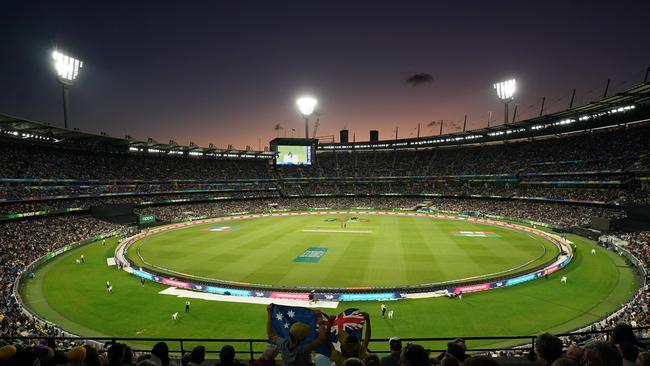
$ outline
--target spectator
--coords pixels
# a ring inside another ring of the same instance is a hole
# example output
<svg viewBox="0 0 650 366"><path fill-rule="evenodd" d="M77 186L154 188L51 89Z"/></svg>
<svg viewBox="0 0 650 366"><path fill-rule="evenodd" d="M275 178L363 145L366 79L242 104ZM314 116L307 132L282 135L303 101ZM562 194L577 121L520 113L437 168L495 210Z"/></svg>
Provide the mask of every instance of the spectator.
<svg viewBox="0 0 650 366"><path fill-rule="evenodd" d="M643 352L639 354L636 361L636 366L650 366L650 352Z"/></svg>
<svg viewBox="0 0 650 366"><path fill-rule="evenodd" d="M66 353L68 362L72 365L83 365L86 358L86 348L82 346L77 346L72 348Z"/></svg>
<svg viewBox="0 0 650 366"><path fill-rule="evenodd" d="M235 348L231 345L226 345L221 348L219 355L219 362L215 365L220 366L239 366L243 364L236 359L236 353Z"/></svg>
<svg viewBox="0 0 650 366"><path fill-rule="evenodd" d="M405 366L430 366L429 357L429 353L420 345L409 343L407 343L406 347L403 348L400 358L400 365Z"/></svg>
<svg viewBox="0 0 650 366"><path fill-rule="evenodd" d="M400 359L400 355L402 350L402 343L400 339L396 337L392 337L389 341L389 346L390 354L381 358L380 365L383 366L399 366Z"/></svg>
<svg viewBox="0 0 650 366"><path fill-rule="evenodd" d="M543 365L551 365L554 361L562 356L562 342L559 338L552 335L548 333L544 333L536 337L535 344L535 350L538 364Z"/></svg>
<svg viewBox="0 0 650 366"><path fill-rule="evenodd" d="M499 363L491 357L483 355L477 355L468 358L463 362L463 366L499 366Z"/></svg>
<svg viewBox="0 0 650 366"><path fill-rule="evenodd" d="M170 364L169 351L168 345L164 342L158 342L153 346L151 353L151 360L158 366L167 366Z"/></svg>
<svg viewBox="0 0 650 366"><path fill-rule="evenodd" d="M190 354L188 366L198 366L202 364L205 359L206 350L204 346L200 345L195 347L194 347Z"/></svg>
<svg viewBox="0 0 650 366"><path fill-rule="evenodd" d="M356 357L350 357L345 360L342 366L366 366L366 365L363 360L360 359Z"/></svg>
<svg viewBox="0 0 650 366"><path fill-rule="evenodd" d="M622 358L616 346L612 343L604 341L590 341L585 347L584 356L585 366L622 366Z"/></svg>
<svg viewBox="0 0 650 366"><path fill-rule="evenodd" d="M275 359L279 353L279 350L277 346L273 344L267 344L260 358L251 363L251 366L277 366Z"/></svg>
<svg viewBox="0 0 650 366"><path fill-rule="evenodd" d="M320 345L326 342L326 338L329 333L329 322L321 322L318 335L311 343L303 343L311 331L308 325L301 322L297 322L292 325L289 332L290 336L289 339L285 339L274 332L272 328L271 314L273 304L267 305L267 334L270 340L279 348L284 366L305 366L311 364L310 353ZM318 322L322 316L319 311L315 311L314 315Z"/></svg>

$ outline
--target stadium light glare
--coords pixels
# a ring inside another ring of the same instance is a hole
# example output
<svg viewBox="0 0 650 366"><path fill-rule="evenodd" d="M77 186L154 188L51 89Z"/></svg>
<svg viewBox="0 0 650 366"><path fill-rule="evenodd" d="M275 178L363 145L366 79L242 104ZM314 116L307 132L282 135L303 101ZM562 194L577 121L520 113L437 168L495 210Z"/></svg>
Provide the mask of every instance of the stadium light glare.
<svg viewBox="0 0 650 366"><path fill-rule="evenodd" d="M64 128L68 128L69 87L72 86L79 75L80 70L83 66L83 62L60 52L58 50L54 50L51 55L53 61L53 65L57 74L57 80L62 84L63 93Z"/></svg>
<svg viewBox="0 0 650 366"><path fill-rule="evenodd" d="M302 115L306 117L310 117L314 110L314 109L317 104L317 100L315 98L309 97L302 97L297 100L297 104Z"/></svg>
<svg viewBox="0 0 650 366"><path fill-rule="evenodd" d="M54 50L52 53L52 57L54 61L54 66L57 72L58 77L60 82L65 83L71 83L78 77L80 69L83 67L83 62L79 60Z"/></svg>
<svg viewBox="0 0 650 366"><path fill-rule="evenodd" d="M499 82L494 84L494 88L496 89L498 97L503 101L508 100L509 101L513 99L514 94L516 90L516 79L510 79L510 80Z"/></svg>
<svg viewBox="0 0 650 366"><path fill-rule="evenodd" d="M317 104L317 100L314 98L309 96L299 97L296 102L301 113L305 120L305 138L307 139L309 138L308 123L309 118L312 114Z"/></svg>
<svg viewBox="0 0 650 366"><path fill-rule="evenodd" d="M504 125L508 125L508 104L513 100L516 89L516 79L511 79L505 81L499 82L494 84L494 89L496 89L497 95L504 104Z"/></svg>

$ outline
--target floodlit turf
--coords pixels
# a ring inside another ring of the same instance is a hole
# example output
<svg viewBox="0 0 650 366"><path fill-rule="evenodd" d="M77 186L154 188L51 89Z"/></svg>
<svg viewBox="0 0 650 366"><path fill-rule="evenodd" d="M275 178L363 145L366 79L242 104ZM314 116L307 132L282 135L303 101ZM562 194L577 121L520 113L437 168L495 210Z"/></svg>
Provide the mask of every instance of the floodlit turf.
<svg viewBox="0 0 650 366"><path fill-rule="evenodd" d="M141 240L130 248L129 255L138 265L148 266L140 261L139 254L144 262L178 272L206 278L276 286L364 287L413 285L454 280L536 266L553 258L559 252L552 243L537 236L505 228L456 220L380 215L339 215L329 214L301 216L244 219L201 225L159 233ZM457 232L488 232L486 237L463 236ZM353 217L359 217L357 221L349 221Z"/></svg>
<svg viewBox="0 0 650 366"><path fill-rule="evenodd" d="M488 336L536 334L543 331L558 332L567 331L592 322L617 308L628 299L638 287L639 280L619 256L598 247L592 242L576 236L568 235L578 246L578 256L568 267L550 276L548 280L542 279L511 287L465 295L462 300L442 298L399 301L386 303L388 307L395 310L395 319L391 321L381 318L379 302L340 303L338 310L324 309L326 313L335 313L349 307L357 307L370 313L372 320L373 338L402 337ZM36 273L36 278L28 281L21 291L26 304L43 317L68 330L88 336L103 335L126 337L157 337L264 338L266 313L264 305L225 303L203 300L193 300L191 313L183 314L184 299L158 294L166 286L150 283L141 288L138 278L106 265L106 257L112 256L116 241L110 240L105 247L96 242L65 254L40 268ZM504 344L496 341L471 341L469 346ZM105 280L110 280L114 288L114 294L106 293ZM75 264L75 259L85 253L86 264ZM375 350L384 350L386 345L382 343L370 347ZM568 276L568 283L563 285L559 283L560 276ZM179 311L179 321L172 321L170 315ZM235 344L239 350L245 350L249 346ZM597 255L588 254L592 247L597 249ZM219 347L216 343L208 348L213 351ZM423 342L428 347L439 346ZM179 348L175 342L171 347Z"/></svg>

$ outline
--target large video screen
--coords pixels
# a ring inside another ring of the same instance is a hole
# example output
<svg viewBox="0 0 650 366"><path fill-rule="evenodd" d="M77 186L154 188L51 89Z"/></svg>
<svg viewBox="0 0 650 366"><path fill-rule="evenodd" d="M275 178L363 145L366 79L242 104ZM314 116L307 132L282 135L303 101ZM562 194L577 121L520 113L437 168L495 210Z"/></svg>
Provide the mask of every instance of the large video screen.
<svg viewBox="0 0 650 366"><path fill-rule="evenodd" d="M277 154L276 164L281 165L311 165L312 161L312 152L310 146L298 146L282 145L278 145L277 148L278 156Z"/></svg>

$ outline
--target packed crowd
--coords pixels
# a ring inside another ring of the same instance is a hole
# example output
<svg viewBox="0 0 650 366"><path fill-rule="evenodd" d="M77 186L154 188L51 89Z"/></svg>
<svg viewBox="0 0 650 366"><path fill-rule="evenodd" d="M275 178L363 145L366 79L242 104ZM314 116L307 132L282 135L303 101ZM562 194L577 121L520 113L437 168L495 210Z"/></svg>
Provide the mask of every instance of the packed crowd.
<svg viewBox="0 0 650 366"><path fill-rule="evenodd" d="M267 179L271 181L255 184L252 189L279 189L289 195L330 194L347 194L370 195L379 193L463 195L529 196L622 203L647 204L650 200L650 193L632 178L647 167L650 154L650 124L636 127L528 142L516 142L492 145L433 149L362 152L320 152L313 166L270 166L267 161L145 156L129 154L73 150L8 141L0 146L0 163L5 169L2 178L20 178L100 180L94 183L51 183L13 182L0 186L0 199L28 198L33 201L46 196L117 193L146 194L187 190L251 190L250 184L241 182L225 185L207 183L214 180ZM440 176L436 182L419 181L391 183L377 182L370 184L342 184L328 181L311 184L295 184L285 178L342 177L393 177L398 176ZM507 174L511 185L489 182L491 177L471 178L470 182L459 180L459 175L474 175L479 174L497 175ZM128 180L163 181L154 183L138 182L124 185L118 182ZM591 181L590 185L566 185L567 181ZM173 180L192 180L196 182L177 183ZM555 180L565 181L561 184L547 184ZM611 184L613 180L625 183Z"/></svg>
<svg viewBox="0 0 650 366"><path fill-rule="evenodd" d="M473 147L426 149L414 151L397 150L376 152L330 152L318 154L316 166L287 167L280 170L281 174L287 176L367 177L372 176L433 176L467 174L517 174L525 172L581 172L599 170L625 170L632 167L643 168L644 164L635 164L650 152L650 127L646 125L632 128L597 132L569 137Z"/></svg>
<svg viewBox="0 0 650 366"><path fill-rule="evenodd" d="M595 324L596 327L601 328L611 327L611 323L625 322L630 324L635 327L650 326L650 272L645 275L644 285L637 293L632 301L627 304L613 317L605 322ZM650 232L644 231L645 232L623 233L617 235L617 237L627 244L623 247L634 256L640 263L642 267L648 269L650 262ZM612 248L612 244L604 240L598 242L605 247ZM650 336L650 329L647 334Z"/></svg>
<svg viewBox="0 0 650 366"><path fill-rule="evenodd" d="M365 198L345 197L322 198L265 199L240 201L227 201L212 203L202 203L149 207L138 209L137 213L152 214L164 221L175 221L195 217L205 217L220 216L228 213L259 212L274 210L297 210L337 208L397 208L412 209L422 200L417 198L399 197L369 197Z"/></svg>
<svg viewBox="0 0 650 366"><path fill-rule="evenodd" d="M238 359L236 348L228 344L221 348L216 362L208 359L206 346L196 346L189 352L180 356L172 354L166 342L157 342L149 352L134 352L127 344L111 343L102 348L91 345L78 345L62 350L51 338L37 344L0 344L0 366L40 365L45 366L197 366L204 365L227 366L458 366L497 366L501 364L512 364L514 356L526 355L532 364L547 366L620 366L627 365L650 366L650 354L647 349L647 345L640 342L630 326L624 323L617 324L607 339L592 340L581 344L546 333L541 334L534 339L534 351L530 349L493 354L479 353L469 354L465 339L457 338L447 343L445 351L434 352L419 344L405 343L393 336L386 345L370 347L370 316L365 312L365 333L362 338L344 333L339 335L337 344L332 344L327 335L332 325L326 321L320 322L316 338L309 340L308 336L312 330L305 323L297 322L292 324L286 335L279 335L272 329L269 310L267 333L270 342L259 356L249 359Z"/></svg>
<svg viewBox="0 0 650 366"><path fill-rule="evenodd" d="M55 197L31 197L29 201L0 203L0 215L41 211L51 212L72 208L88 208L99 205L124 203L137 205L146 204L161 204L170 200L186 200L198 202L216 198L223 199L260 198L330 195L378 196L394 194L411 196L432 197L497 197L536 200L542 199L551 200L569 200L598 202L612 205L643 204L650 202L650 191L598 188L568 187L555 187L531 185L515 185L507 183L470 183L461 181L399 182L376 182L366 181L350 183L325 181L317 183L292 183L282 184L280 190L274 187L253 185L238 189L222 188L202 190L174 191L131 192L127 195L113 195L102 197L67 198Z"/></svg>
<svg viewBox="0 0 650 366"><path fill-rule="evenodd" d="M630 196L631 192L625 189L607 188L589 188L569 186L559 186L550 187L546 185L495 183L471 183L459 181L444 181L416 182L407 180L405 181L387 183L383 182L374 183L368 182L343 183L339 182L326 182L294 184L284 184L281 191L286 195L302 195L325 194L340 195L344 194L367 195L377 195L389 193L412 195L467 196L496 196L508 198L515 197L530 197L563 200L570 200L593 201L608 203L618 203L641 199L644 195L640 192L633 192L634 196Z"/></svg>
<svg viewBox="0 0 650 366"><path fill-rule="evenodd" d="M40 185L19 185L15 184L0 186L0 199L10 200L14 199L27 199L34 200L40 197L90 195L112 194L121 193L139 194L164 193L184 191L203 191L220 192L253 190L276 189L276 182L245 183L236 181L224 183L190 182L192 183L168 181L166 182L144 183L135 184L115 182L108 182L89 184L77 184L61 185L62 184L50 185L46 184Z"/></svg>
<svg viewBox="0 0 650 366"><path fill-rule="evenodd" d="M209 203L198 203L140 208L137 212L144 213L153 213L159 218L166 221L174 221L190 217L218 216L230 212L256 212L274 209L279 210L305 210L311 208L330 208L349 207L387 209L397 208L406 209L412 209L419 205L424 205L440 211L450 211L478 215L492 215L505 217L517 220L528 220L545 223L558 227L584 226L589 224L593 217L600 217L619 218L625 215L624 211L616 209L546 203L532 203L516 200L512 201L504 200L447 198L429 197L408 197L387 196L383 197L327 197L272 199L267 199L240 201L228 201Z"/></svg>
<svg viewBox="0 0 650 366"><path fill-rule="evenodd" d="M136 179L149 180L170 180L187 179L210 180L259 179L271 178L265 161L198 158L143 156L124 153L112 153L71 150L46 146L36 146L7 141L0 144L0 166L3 166L3 171L12 174L2 178L31 178L76 179L80 180L95 179L111 181Z"/></svg>
<svg viewBox="0 0 650 366"><path fill-rule="evenodd" d="M2 298L0 302L0 335L40 334L49 335L58 333L55 328L41 327L30 317L23 314L19 305L13 297L13 286L17 275L30 263L49 252L68 244L115 230L117 226L87 217L65 216L0 224L0 259L0 294Z"/></svg>
<svg viewBox="0 0 650 366"><path fill-rule="evenodd" d="M93 206L112 204L132 204L136 206L140 206L158 204L163 204L170 201L197 201L254 198L278 197L279 193L274 190L263 190L259 191L225 191L196 193L174 194L156 194L133 196L115 196L96 198L70 199L55 199L39 201L31 201L20 203L8 203L0 204L0 216L9 214L41 211L50 212L72 208L90 209Z"/></svg>

